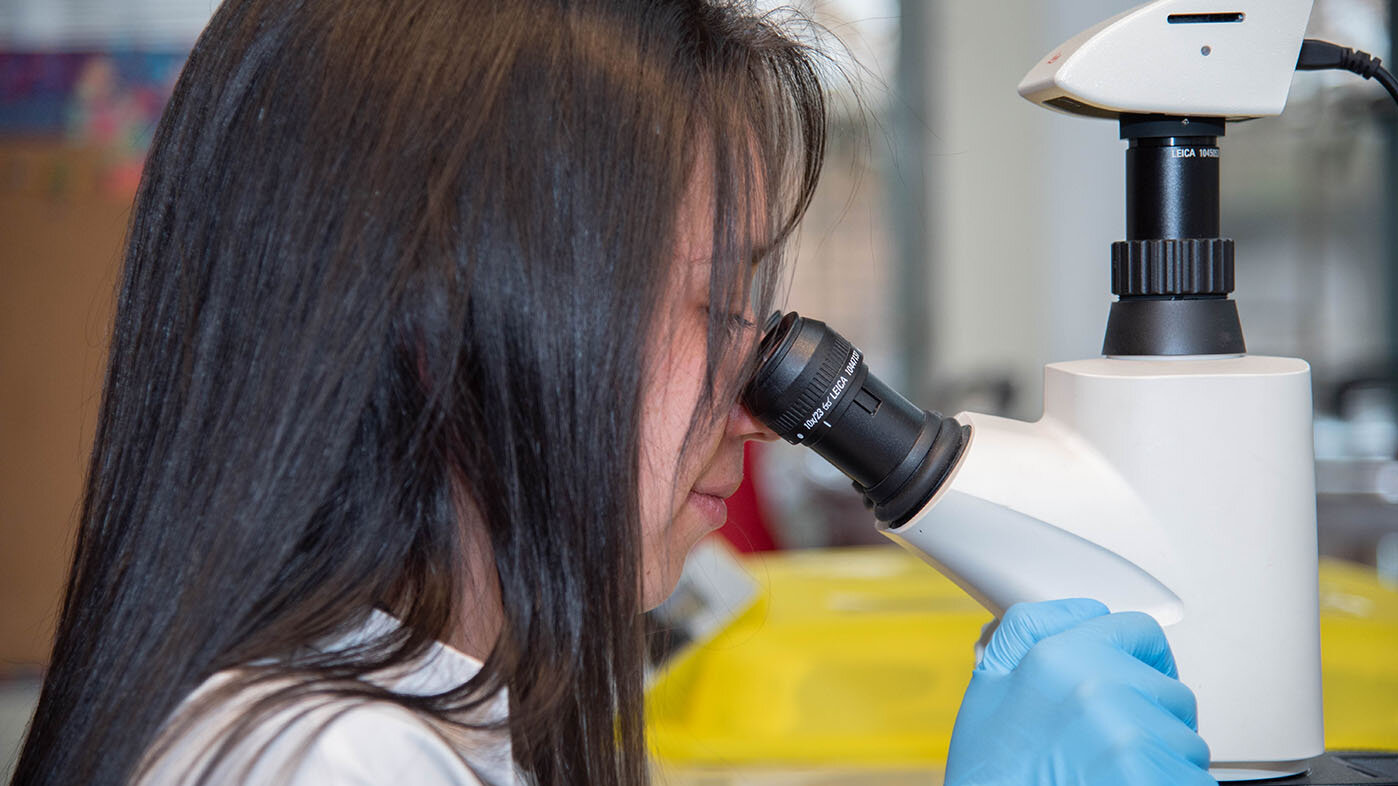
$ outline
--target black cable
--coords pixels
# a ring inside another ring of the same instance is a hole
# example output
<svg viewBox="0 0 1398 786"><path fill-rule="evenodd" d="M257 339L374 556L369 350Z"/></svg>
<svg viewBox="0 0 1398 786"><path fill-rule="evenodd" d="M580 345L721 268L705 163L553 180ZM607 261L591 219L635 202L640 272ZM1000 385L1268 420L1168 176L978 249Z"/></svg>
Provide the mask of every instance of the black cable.
<svg viewBox="0 0 1398 786"><path fill-rule="evenodd" d="M1396 101L1398 101L1398 79L1384 68L1380 67L1373 78L1381 84Z"/></svg>
<svg viewBox="0 0 1398 786"><path fill-rule="evenodd" d="M1365 52L1345 47L1332 43L1315 39L1304 39L1297 62L1296 70L1345 70L1367 79L1373 79L1383 86L1394 100L1398 103L1398 79L1384 67L1380 59Z"/></svg>

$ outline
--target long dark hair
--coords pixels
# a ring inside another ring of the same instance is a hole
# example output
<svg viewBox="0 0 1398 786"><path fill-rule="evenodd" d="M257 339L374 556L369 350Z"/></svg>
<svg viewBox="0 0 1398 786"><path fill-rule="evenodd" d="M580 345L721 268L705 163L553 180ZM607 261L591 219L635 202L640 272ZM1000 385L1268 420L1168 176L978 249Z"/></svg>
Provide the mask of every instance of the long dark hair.
<svg viewBox="0 0 1398 786"><path fill-rule="evenodd" d="M646 343L673 255L676 214L699 161L710 167L715 209L713 300L771 302L777 250L808 202L822 157L826 111L811 49L780 24L739 4L696 0L597 2L558 0L224 0L192 52L158 128L131 219L103 401L71 572L52 658L14 784L118 784L133 778L179 702L214 672L255 663L245 680L295 673L297 686L274 693L263 711L320 687L394 701L447 723L508 685L516 763L541 784L646 782L640 691L638 416ZM352 678L416 657L453 627L467 603L462 513L489 538L505 621L483 671L462 689L427 698L386 694ZM304 645L358 626L376 605L393 611L406 625L355 651L304 655ZM700 410L734 394L733 380L717 374L733 335L722 307L709 322L710 395Z"/></svg>

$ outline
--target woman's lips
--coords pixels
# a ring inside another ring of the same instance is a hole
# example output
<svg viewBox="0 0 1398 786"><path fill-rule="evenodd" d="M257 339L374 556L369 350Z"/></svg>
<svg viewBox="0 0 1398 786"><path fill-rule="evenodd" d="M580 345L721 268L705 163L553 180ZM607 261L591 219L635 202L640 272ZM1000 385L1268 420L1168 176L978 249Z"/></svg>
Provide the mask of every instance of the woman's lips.
<svg viewBox="0 0 1398 786"><path fill-rule="evenodd" d="M717 529L726 523L728 514L726 502L723 498L712 494L703 493L696 491L691 491L687 502L695 507L709 524L711 529Z"/></svg>

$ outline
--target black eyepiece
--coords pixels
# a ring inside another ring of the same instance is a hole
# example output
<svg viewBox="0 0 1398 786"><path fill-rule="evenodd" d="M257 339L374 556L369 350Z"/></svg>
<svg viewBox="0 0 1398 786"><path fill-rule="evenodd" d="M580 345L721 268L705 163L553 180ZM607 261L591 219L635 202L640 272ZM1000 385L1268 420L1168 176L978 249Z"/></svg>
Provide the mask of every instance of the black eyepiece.
<svg viewBox="0 0 1398 786"><path fill-rule="evenodd" d="M743 402L755 417L789 442L810 447L852 479L880 521L901 524L918 511L937 490L958 458L970 433L954 419L916 407L869 372L862 352L823 323L792 312L770 318L759 351L759 365L743 392Z"/></svg>

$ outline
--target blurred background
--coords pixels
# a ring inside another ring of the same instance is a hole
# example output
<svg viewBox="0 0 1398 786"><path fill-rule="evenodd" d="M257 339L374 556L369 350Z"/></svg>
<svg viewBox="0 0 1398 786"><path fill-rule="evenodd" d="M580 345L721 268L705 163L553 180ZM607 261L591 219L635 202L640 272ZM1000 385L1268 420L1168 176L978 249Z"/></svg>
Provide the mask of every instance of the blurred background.
<svg viewBox="0 0 1398 786"><path fill-rule="evenodd" d="M834 56L835 115L824 180L799 238L785 306L831 324L867 352L870 368L917 403L950 414L966 409L1033 419L1040 413L1043 364L1099 354L1109 302L1109 244L1123 237L1124 148L1114 123L1050 113L1019 98L1014 87L1037 58L1080 30L1136 4L1128 0L804 0L795 3L844 43ZM186 53L214 7L214 0L0 0L0 700L0 764L5 764L23 727L60 598L98 394L124 229L146 145ZM1346 73L1298 73L1285 116L1232 125L1222 146L1223 228L1237 243L1237 299L1250 352L1303 357L1314 367L1321 551L1366 565L1398 584L1398 112L1380 88ZM740 551L874 543L877 535L848 481L809 452L779 443L751 451L748 482L723 533ZM1308 35L1357 47L1389 60L1398 11L1394 0L1316 0Z"/></svg>

